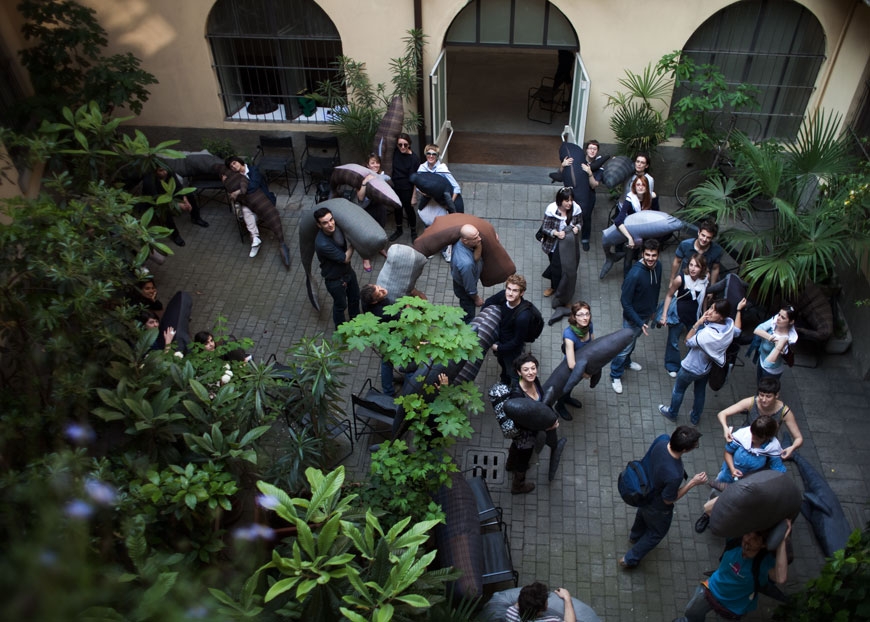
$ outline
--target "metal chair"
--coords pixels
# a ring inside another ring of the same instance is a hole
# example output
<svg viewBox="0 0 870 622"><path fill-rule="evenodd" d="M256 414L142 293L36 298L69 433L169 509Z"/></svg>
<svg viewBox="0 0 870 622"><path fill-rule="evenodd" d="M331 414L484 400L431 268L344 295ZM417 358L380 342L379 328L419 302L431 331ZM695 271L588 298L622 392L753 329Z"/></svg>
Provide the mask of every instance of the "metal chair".
<svg viewBox="0 0 870 622"><path fill-rule="evenodd" d="M495 505L488 487L486 480L482 477L483 469L479 466L475 466L471 471L473 476L467 479L475 499L482 532L490 527L498 526L502 524L503 511L501 507Z"/></svg>
<svg viewBox="0 0 870 622"><path fill-rule="evenodd" d="M530 87L528 91L527 112L527 118L530 120L543 123L552 124L554 113L562 112L566 109L565 98L565 89L563 84L555 88L553 78L545 77L541 79L541 82L538 87ZM547 121L541 118L536 118L531 114L536 105L540 113L548 113Z"/></svg>
<svg viewBox="0 0 870 622"><path fill-rule="evenodd" d="M510 542L508 536L506 524L499 524L498 530L482 534L484 559L484 568L482 578L483 586L509 581L513 582L514 587L518 587L519 579L519 573L513 567L510 549Z"/></svg>
<svg viewBox="0 0 870 622"><path fill-rule="evenodd" d="M401 423L401 412L399 408L394 402L394 398L383 393L373 387L371 379L367 379L359 392L351 395L354 435L357 441L363 435L369 433L392 437Z"/></svg>
<svg viewBox="0 0 870 622"><path fill-rule="evenodd" d="M299 180L292 136L279 137L260 135L254 162L264 175L268 183L274 182L288 189L288 194L292 195Z"/></svg>
<svg viewBox="0 0 870 622"><path fill-rule="evenodd" d="M305 193L307 194L316 181L329 178L334 167L340 165L340 155L338 139L334 136L326 137L320 137L305 135L305 141L306 145L301 160L302 179Z"/></svg>

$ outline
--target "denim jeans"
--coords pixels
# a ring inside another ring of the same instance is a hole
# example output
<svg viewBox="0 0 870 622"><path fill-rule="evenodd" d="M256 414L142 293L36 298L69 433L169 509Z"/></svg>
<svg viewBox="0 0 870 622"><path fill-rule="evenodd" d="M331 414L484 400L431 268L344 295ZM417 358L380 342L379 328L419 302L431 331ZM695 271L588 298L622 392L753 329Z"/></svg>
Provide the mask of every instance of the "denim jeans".
<svg viewBox="0 0 870 622"><path fill-rule="evenodd" d="M691 415L696 418L700 417L704 407L706 390L709 374L698 375L690 372L680 366L674 385L670 407L670 412L672 417L676 417L679 413L687 389L690 384L694 383L694 398Z"/></svg>
<svg viewBox="0 0 870 622"><path fill-rule="evenodd" d="M635 520L628 537L636 542L630 550L624 556L625 561L628 566L636 566L646 554L656 547L659 542L668 534L673 515L673 505L663 508L658 503L645 506L638 507Z"/></svg>
<svg viewBox="0 0 870 622"><path fill-rule="evenodd" d="M679 345L680 338L686 327L681 323L672 325L670 324L667 325L668 329L666 347L664 358L664 363L665 367L668 372L675 372L679 371L682 358Z"/></svg>
<svg viewBox="0 0 870 622"><path fill-rule="evenodd" d="M610 375L612 379L619 379L623 376L626 366L630 365L631 361L630 355L635 348L638 337L642 334L642 327L636 327L623 318L623 328L631 328L635 331L631 342L618 354L614 358L611 363L611 371Z"/></svg>
<svg viewBox="0 0 870 622"><path fill-rule="evenodd" d="M394 369L392 364L382 360L380 369L382 390L385 395L391 396L395 396L394 380L393 379Z"/></svg>
<svg viewBox="0 0 870 622"><path fill-rule="evenodd" d="M466 324L470 323L475 317L477 307L476 306L473 297L465 291L464 287L455 281L453 281L453 287L455 295L459 298L459 305L465 313L465 317L464 320Z"/></svg>
<svg viewBox="0 0 870 622"><path fill-rule="evenodd" d="M360 291L357 279L353 270L349 270L343 279L326 280L326 287L334 302L332 314L335 327L338 328L345 320L345 311L346 309L351 320L360 313Z"/></svg>
<svg viewBox="0 0 870 622"><path fill-rule="evenodd" d="M699 585L692 597L686 606L683 617L678 618L673 622L704 622L707 613L714 609L707 600L705 596L705 591L703 586Z"/></svg>

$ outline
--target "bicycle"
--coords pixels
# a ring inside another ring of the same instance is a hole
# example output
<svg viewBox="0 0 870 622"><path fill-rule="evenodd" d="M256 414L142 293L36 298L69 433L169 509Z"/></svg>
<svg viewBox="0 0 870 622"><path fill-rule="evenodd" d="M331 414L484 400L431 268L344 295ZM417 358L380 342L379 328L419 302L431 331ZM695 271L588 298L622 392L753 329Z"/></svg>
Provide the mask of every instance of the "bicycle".
<svg viewBox="0 0 870 622"><path fill-rule="evenodd" d="M708 168L691 170L680 178L675 186L675 198L681 207L687 207L691 202L691 192L714 175L718 175L726 179L733 177L735 164L731 158L728 149L731 137L735 130L742 132L755 142L762 133L762 126L759 120L752 117L723 112L719 114L713 122L714 128L722 126L724 130L723 139L715 146L712 162ZM727 113L728 119L727 126L723 126L721 122Z"/></svg>

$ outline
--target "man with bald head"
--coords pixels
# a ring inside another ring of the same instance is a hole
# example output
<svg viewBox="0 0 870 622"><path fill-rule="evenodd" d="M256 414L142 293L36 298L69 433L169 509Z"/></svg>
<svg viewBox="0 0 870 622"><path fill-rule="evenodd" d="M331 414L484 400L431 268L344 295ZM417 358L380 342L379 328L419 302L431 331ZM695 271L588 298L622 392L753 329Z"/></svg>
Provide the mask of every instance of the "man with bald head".
<svg viewBox="0 0 870 622"><path fill-rule="evenodd" d="M451 274L452 274L454 292L459 299L461 308L465 311L465 320L468 324L475 316L476 308L482 306L484 302L482 298L478 293L478 284L482 267L482 249L483 243L478 229L470 224L465 224L460 231L460 240L454 244L452 252Z"/></svg>

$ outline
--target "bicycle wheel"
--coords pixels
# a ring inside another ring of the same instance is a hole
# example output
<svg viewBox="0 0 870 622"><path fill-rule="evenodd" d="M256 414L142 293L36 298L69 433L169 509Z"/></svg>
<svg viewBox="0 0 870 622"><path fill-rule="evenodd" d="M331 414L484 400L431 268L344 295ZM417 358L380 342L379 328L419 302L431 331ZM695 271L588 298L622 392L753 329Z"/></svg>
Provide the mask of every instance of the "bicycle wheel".
<svg viewBox="0 0 870 622"><path fill-rule="evenodd" d="M681 207L688 207L691 201L690 192L707 180L707 171L704 169L696 169L690 171L680 178L675 187L675 198Z"/></svg>

